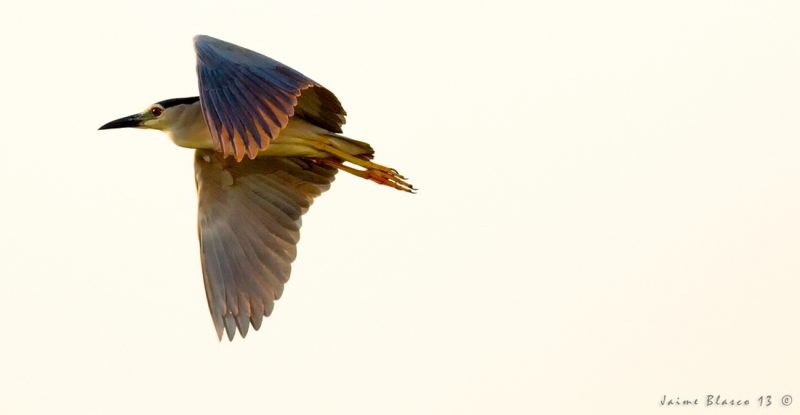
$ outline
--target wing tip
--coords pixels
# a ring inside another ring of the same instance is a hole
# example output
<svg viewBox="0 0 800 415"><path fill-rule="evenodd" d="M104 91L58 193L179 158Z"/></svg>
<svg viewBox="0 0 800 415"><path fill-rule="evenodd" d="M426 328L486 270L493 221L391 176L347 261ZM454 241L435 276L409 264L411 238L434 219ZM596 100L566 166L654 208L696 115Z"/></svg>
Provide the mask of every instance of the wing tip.
<svg viewBox="0 0 800 415"><path fill-rule="evenodd" d="M230 313L220 317L219 321L215 320L215 328L218 341L222 343L223 337L227 337L228 341L231 342L236 338L237 330L242 339L246 338L250 328L257 332L260 329L263 321L263 317L268 316L271 312L271 308L265 311L250 313L243 313L237 316Z"/></svg>
<svg viewBox="0 0 800 415"><path fill-rule="evenodd" d="M210 42L215 41L219 41L219 39L203 34L198 34L193 37L193 43L196 45Z"/></svg>
<svg viewBox="0 0 800 415"><path fill-rule="evenodd" d="M214 324L216 333L219 341L221 342L224 329L224 327L221 319L214 318Z"/></svg>
<svg viewBox="0 0 800 415"><path fill-rule="evenodd" d="M229 312L229 313L224 316L224 323L225 329L229 342L232 342L235 336L236 332L236 323L235 318L233 314Z"/></svg>

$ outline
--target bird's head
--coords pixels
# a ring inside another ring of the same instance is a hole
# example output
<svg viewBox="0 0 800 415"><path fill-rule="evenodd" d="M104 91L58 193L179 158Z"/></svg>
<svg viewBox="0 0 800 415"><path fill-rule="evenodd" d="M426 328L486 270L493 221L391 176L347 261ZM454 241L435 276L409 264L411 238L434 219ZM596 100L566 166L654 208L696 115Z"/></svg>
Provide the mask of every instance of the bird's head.
<svg viewBox="0 0 800 415"><path fill-rule="evenodd" d="M136 128L154 129L168 132L178 127L179 124L185 121L184 112L189 108L199 104L199 97L189 97L187 98L177 98L164 100L153 104L149 106L142 112L114 120L105 124L98 129L100 130L131 127Z"/></svg>

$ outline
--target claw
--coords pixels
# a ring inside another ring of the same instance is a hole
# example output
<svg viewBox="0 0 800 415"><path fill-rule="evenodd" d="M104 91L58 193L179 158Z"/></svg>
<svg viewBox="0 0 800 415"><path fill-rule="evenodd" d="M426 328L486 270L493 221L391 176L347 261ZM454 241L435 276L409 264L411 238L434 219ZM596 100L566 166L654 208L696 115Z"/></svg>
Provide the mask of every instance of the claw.
<svg viewBox="0 0 800 415"><path fill-rule="evenodd" d="M394 188L403 191L411 193L416 193L417 189L411 184L406 181L406 177L399 174L396 170L375 164L374 165L381 168L368 168L365 170L361 170L350 167L337 160L329 159L322 159L319 161L323 163L347 172L359 177L370 180L379 184Z"/></svg>
<svg viewBox="0 0 800 415"><path fill-rule="evenodd" d="M377 170L368 170L365 172L368 179L380 184L395 188L395 189L412 193L416 190L411 184L400 178L401 176L387 173Z"/></svg>

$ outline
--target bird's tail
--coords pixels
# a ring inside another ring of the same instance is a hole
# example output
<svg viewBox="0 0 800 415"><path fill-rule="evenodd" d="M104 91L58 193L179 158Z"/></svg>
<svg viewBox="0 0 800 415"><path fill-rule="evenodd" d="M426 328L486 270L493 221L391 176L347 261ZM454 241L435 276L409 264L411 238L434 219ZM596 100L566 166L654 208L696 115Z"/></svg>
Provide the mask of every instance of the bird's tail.
<svg viewBox="0 0 800 415"><path fill-rule="evenodd" d="M337 134L327 134L332 146L352 155L362 157L368 159L372 159L374 156L374 150L370 144Z"/></svg>

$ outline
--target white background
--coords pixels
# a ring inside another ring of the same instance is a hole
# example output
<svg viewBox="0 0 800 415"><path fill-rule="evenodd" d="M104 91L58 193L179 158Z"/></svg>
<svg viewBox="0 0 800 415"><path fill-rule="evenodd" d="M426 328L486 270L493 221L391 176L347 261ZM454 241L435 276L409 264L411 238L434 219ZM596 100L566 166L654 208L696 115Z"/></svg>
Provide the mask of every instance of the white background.
<svg viewBox="0 0 800 415"><path fill-rule="evenodd" d="M759 409L659 408L662 396L691 398L714 394L741 399L773 394L771 413L789 413L778 403L782 394L800 395L799 281L800 261L799 6L793 1L704 1L378 2L341 0L306 2L15 2L0 13L2 150L0 160L0 414L159 414L192 413L316 414L751 413ZM199 261L192 151L176 147L159 132L135 130L95 131L101 124L167 98L197 95L191 37L202 32L261 52L290 65L334 90L349 112L345 134L372 142L380 162L397 168L422 189L417 196L404 194L343 174L304 219L303 236L291 280L272 317L244 340L218 342L207 310Z"/></svg>

